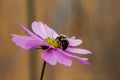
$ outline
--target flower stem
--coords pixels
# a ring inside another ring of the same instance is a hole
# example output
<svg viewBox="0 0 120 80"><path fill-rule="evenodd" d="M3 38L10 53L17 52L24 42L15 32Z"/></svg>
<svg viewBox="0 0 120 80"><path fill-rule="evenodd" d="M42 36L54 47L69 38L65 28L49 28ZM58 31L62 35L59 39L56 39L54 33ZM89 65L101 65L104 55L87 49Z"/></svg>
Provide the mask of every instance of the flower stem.
<svg viewBox="0 0 120 80"><path fill-rule="evenodd" d="M44 61L41 74L40 79L41 80L43 80L43 78L45 70L46 62Z"/></svg>

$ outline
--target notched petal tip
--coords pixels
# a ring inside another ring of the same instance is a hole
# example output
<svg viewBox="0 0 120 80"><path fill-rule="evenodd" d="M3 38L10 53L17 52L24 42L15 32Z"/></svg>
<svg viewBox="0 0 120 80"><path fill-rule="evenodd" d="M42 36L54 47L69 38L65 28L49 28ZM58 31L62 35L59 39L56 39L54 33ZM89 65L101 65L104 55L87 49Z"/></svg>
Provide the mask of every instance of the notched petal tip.
<svg viewBox="0 0 120 80"><path fill-rule="evenodd" d="M88 63L88 58L78 58L80 57L76 58L78 57L74 58L79 61L83 64L86 65L90 65L89 61Z"/></svg>
<svg viewBox="0 0 120 80"><path fill-rule="evenodd" d="M84 61L81 62L86 65L90 65L89 61L88 63L88 58L80 58Z"/></svg>

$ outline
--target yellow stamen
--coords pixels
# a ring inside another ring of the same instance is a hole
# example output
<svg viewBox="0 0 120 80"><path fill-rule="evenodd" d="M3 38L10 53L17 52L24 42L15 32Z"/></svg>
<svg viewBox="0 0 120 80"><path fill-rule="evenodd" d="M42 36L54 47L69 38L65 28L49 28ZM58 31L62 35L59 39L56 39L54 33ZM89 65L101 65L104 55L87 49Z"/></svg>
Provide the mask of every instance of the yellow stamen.
<svg viewBox="0 0 120 80"><path fill-rule="evenodd" d="M45 43L46 42L53 46L57 48L58 46L59 48L59 41L53 38L48 37L48 38L45 39Z"/></svg>

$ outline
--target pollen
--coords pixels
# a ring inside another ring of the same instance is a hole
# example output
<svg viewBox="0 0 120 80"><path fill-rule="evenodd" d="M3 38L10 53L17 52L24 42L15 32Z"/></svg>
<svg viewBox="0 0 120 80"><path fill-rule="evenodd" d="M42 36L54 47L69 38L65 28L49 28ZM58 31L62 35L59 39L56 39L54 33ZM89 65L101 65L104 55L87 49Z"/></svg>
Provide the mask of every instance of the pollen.
<svg viewBox="0 0 120 80"><path fill-rule="evenodd" d="M59 41L53 38L48 37L48 38L45 39L45 43L46 42L53 46L57 48L57 46L58 48L60 44Z"/></svg>

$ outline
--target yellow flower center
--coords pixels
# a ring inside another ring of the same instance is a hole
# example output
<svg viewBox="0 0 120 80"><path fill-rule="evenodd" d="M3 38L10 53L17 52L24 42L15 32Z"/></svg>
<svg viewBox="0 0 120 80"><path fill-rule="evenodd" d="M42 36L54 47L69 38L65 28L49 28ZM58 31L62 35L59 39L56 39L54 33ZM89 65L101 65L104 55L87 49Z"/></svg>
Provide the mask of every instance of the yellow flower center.
<svg viewBox="0 0 120 80"><path fill-rule="evenodd" d="M59 43L60 45L59 41L53 38L48 37L48 38L45 39L45 43L46 42L53 46L57 48L58 46L59 48Z"/></svg>

